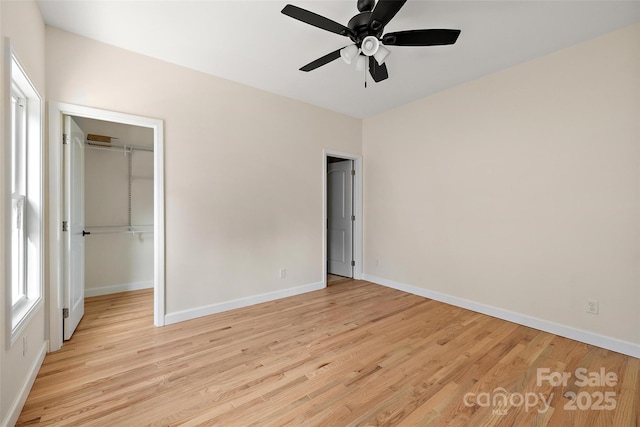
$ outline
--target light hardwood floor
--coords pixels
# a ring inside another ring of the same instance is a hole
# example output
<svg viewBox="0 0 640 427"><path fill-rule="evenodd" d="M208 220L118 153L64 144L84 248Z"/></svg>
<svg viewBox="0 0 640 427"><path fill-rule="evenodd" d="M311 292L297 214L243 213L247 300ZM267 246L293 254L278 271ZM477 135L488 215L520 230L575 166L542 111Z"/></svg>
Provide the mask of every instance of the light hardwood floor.
<svg viewBox="0 0 640 427"><path fill-rule="evenodd" d="M347 280L351 280L351 278L331 274L327 274L326 283L327 281L327 286L331 286L342 282Z"/></svg>
<svg viewBox="0 0 640 427"><path fill-rule="evenodd" d="M62 349L47 356L19 419L18 426L35 424L87 426L200 425L243 426L321 425L326 426L360 425L555 426L637 426L640 422L640 360L445 304L365 282L349 280L322 290L160 328L152 327L152 293L146 290L87 299L85 316L72 339ZM581 386L574 372L581 367L593 375L602 368L618 377L615 385ZM553 386L545 380L537 386L537 369L572 374L566 385ZM502 393L507 396L505 407L491 404ZM603 409L583 409L598 403ZM547 411L542 399L551 402Z"/></svg>

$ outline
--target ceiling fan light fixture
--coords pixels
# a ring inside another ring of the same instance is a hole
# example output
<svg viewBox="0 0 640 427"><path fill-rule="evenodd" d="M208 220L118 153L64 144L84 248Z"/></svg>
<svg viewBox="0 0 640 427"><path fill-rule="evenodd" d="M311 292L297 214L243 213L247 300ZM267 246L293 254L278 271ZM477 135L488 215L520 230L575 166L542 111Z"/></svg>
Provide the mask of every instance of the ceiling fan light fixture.
<svg viewBox="0 0 640 427"><path fill-rule="evenodd" d="M374 55L373 55L378 64L381 65L383 64L390 53L390 51L384 47L380 45L377 51Z"/></svg>
<svg viewBox="0 0 640 427"><path fill-rule="evenodd" d="M350 64L354 61L359 54L360 53L360 49L354 44L352 45L347 46L340 50L340 56L344 61L345 63Z"/></svg>
<svg viewBox="0 0 640 427"><path fill-rule="evenodd" d="M367 59L368 58L363 55L358 55L358 56L355 61L355 67L357 71L363 71L365 67Z"/></svg>
<svg viewBox="0 0 640 427"><path fill-rule="evenodd" d="M380 45L380 41L374 36L368 36L363 39L361 46L362 53L367 56L371 56L376 54L379 49Z"/></svg>

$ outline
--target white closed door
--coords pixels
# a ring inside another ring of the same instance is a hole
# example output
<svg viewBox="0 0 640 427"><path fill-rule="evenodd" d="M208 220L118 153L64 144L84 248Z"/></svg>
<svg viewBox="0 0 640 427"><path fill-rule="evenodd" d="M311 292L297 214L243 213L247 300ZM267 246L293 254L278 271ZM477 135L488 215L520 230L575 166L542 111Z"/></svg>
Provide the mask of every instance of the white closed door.
<svg viewBox="0 0 640 427"><path fill-rule="evenodd" d="M65 116L64 174L65 178L65 218L67 231L63 231L65 246L65 269L63 330L65 340L69 340L79 323L84 313L84 271L85 267L84 220L84 145L85 137L83 132L71 117Z"/></svg>
<svg viewBox="0 0 640 427"><path fill-rule="evenodd" d="M348 277L353 277L353 198L353 160L345 160L327 164L327 213L328 217L327 226L327 268L328 273Z"/></svg>

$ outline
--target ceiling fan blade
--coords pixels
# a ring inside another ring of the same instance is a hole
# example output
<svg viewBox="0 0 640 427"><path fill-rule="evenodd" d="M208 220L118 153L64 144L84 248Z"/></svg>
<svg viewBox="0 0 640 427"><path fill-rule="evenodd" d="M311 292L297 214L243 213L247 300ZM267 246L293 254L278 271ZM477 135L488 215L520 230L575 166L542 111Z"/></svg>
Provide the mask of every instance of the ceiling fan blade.
<svg viewBox="0 0 640 427"><path fill-rule="evenodd" d="M374 81L377 83L384 80L388 78L388 73L387 69L386 64L379 65L373 56L369 56L369 71Z"/></svg>
<svg viewBox="0 0 640 427"><path fill-rule="evenodd" d="M386 34L381 38L384 45L407 46L422 46L445 45L454 44L457 40L461 30L445 29L423 29L421 30L412 30L395 32Z"/></svg>
<svg viewBox="0 0 640 427"><path fill-rule="evenodd" d="M308 24L340 35L347 36L353 32L348 28L343 25L317 14L293 5L289 4L282 9L282 13L293 18Z"/></svg>
<svg viewBox="0 0 640 427"><path fill-rule="evenodd" d="M302 67L299 69L302 71L308 72L327 64L332 61L336 59L340 58L340 49L337 50L317 59Z"/></svg>
<svg viewBox="0 0 640 427"><path fill-rule="evenodd" d="M378 31L388 24L390 20L394 17L406 2L408 0L378 0L378 1L373 10L369 22L369 27L374 31Z"/></svg>

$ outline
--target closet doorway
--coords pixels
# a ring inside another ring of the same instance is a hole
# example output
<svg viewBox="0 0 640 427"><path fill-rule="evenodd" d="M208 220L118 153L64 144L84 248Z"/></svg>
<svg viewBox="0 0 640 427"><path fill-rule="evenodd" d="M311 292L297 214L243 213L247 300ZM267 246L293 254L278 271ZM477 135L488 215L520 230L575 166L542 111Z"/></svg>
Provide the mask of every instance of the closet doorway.
<svg viewBox="0 0 640 427"><path fill-rule="evenodd" d="M72 117L85 135L84 160L84 215L85 247L84 292L87 297L140 289L153 288L153 239L154 217L153 183L154 179L153 162L153 129L79 117Z"/></svg>
<svg viewBox="0 0 640 427"><path fill-rule="evenodd" d="M338 282L348 278L361 279L363 270L362 219L362 156L333 151L323 150L323 274L325 286L331 283Z"/></svg>
<svg viewBox="0 0 640 427"><path fill-rule="evenodd" d="M74 116L65 116L65 133L63 154L65 222L64 237L68 251L65 261L65 279L70 284L64 300L63 333L65 341L70 339L84 313L84 297L112 294L121 292L153 288L153 220L154 214L153 191L154 174L153 151L154 139L153 130L148 128Z"/></svg>
<svg viewBox="0 0 640 427"><path fill-rule="evenodd" d="M163 123L159 120L65 104L52 103L49 107L50 133L50 219L51 234L50 339L52 351L60 348L64 339L68 339L82 316L85 296L94 296L141 289L152 288L154 295L154 325L164 326L164 232L163 167Z"/></svg>
<svg viewBox="0 0 640 427"><path fill-rule="evenodd" d="M327 254L327 281L330 282L334 279L345 278L353 278L353 271L355 264L355 258L353 252L353 235L355 218L353 206L353 184L355 176L355 171L352 160L333 157L327 157Z"/></svg>

